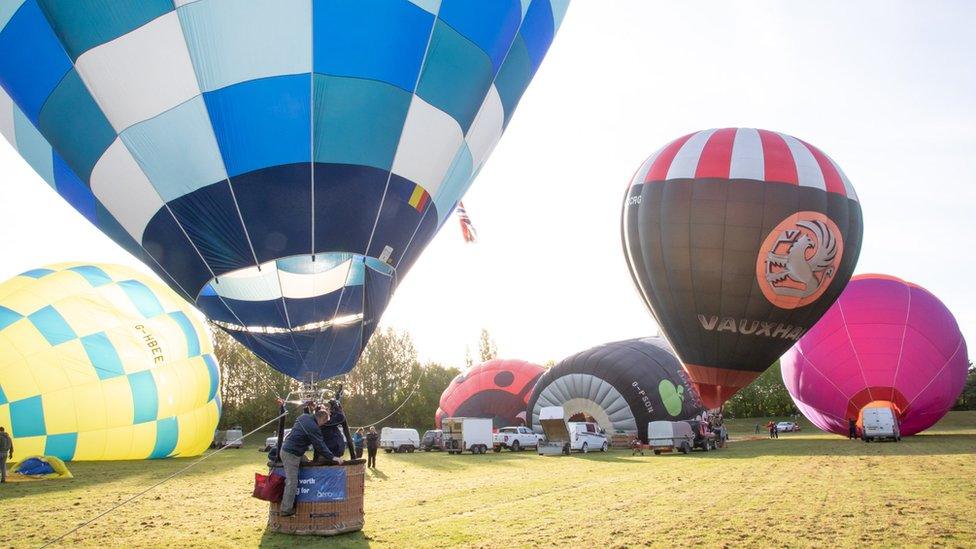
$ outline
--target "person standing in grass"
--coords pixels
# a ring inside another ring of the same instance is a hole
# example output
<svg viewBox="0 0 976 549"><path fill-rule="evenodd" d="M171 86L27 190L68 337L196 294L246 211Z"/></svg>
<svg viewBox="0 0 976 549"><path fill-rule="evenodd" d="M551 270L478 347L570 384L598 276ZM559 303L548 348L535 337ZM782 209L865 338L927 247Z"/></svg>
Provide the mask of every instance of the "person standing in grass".
<svg viewBox="0 0 976 549"><path fill-rule="evenodd" d="M4 427L0 426L0 483L6 483L6 461L13 458L13 446L12 439L9 434L5 431Z"/></svg>
<svg viewBox="0 0 976 549"><path fill-rule="evenodd" d="M848 426L849 428L849 439L857 439L857 429L856 422L853 418L849 418Z"/></svg>
<svg viewBox="0 0 976 549"><path fill-rule="evenodd" d="M759 434L760 432L760 422L757 421L755 425L755 434Z"/></svg>
<svg viewBox="0 0 976 549"><path fill-rule="evenodd" d="M368 434L366 436L366 447L368 454L368 459L367 466L371 468L376 468L376 455L378 450L379 436L374 426L370 426Z"/></svg>
<svg viewBox="0 0 976 549"><path fill-rule="evenodd" d="M357 454L353 457L357 459L361 458L363 452L363 448L365 440L364 433L362 428L358 428L353 437L354 447Z"/></svg>

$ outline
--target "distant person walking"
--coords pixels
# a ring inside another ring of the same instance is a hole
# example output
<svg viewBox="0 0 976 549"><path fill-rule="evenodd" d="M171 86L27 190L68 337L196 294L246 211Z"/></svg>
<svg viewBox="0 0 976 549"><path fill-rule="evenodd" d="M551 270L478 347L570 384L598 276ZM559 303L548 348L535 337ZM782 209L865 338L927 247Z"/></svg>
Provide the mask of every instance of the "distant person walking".
<svg viewBox="0 0 976 549"><path fill-rule="evenodd" d="M775 438L775 423L770 421L767 425L769 436L770 439Z"/></svg>
<svg viewBox="0 0 976 549"><path fill-rule="evenodd" d="M0 483L6 483L6 462L8 458L12 460L14 451L12 439L2 426L0 429Z"/></svg>
<svg viewBox="0 0 976 549"><path fill-rule="evenodd" d="M849 439L857 439L857 427L856 422L853 418L849 418L848 424L849 432Z"/></svg>
<svg viewBox="0 0 976 549"><path fill-rule="evenodd" d="M362 428L358 428L353 437L354 446L356 454L354 458L358 459L362 457L363 449L365 441L364 432Z"/></svg>
<svg viewBox="0 0 976 549"><path fill-rule="evenodd" d="M779 430L778 425L779 424L775 423L773 425L773 438L779 439L778 438Z"/></svg>
<svg viewBox="0 0 976 549"><path fill-rule="evenodd" d="M760 423L757 421L755 425L755 434L759 434L760 432Z"/></svg>
<svg viewBox="0 0 976 549"><path fill-rule="evenodd" d="M366 447L368 454L367 466L371 468L376 468L376 456L379 444L379 435L376 431L374 426L370 426L368 434L366 436Z"/></svg>

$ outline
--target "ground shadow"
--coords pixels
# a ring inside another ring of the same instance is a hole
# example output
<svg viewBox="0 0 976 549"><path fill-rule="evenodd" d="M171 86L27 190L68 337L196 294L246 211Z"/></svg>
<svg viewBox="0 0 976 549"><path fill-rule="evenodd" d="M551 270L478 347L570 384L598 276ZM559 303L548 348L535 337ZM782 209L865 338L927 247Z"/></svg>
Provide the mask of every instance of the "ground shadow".
<svg viewBox="0 0 976 549"><path fill-rule="evenodd" d="M778 439L759 438L733 441L724 449L711 452L694 452L695 455L724 459L749 459L760 455L787 456L853 457L870 456L920 456L943 455L968 455L976 453L976 434L941 433L927 433L909 437L905 437L899 442L867 442L823 435L813 436L782 436Z"/></svg>
<svg viewBox="0 0 976 549"><path fill-rule="evenodd" d="M3 500L9 500L46 494L53 492L64 492L87 489L99 485L121 481L138 479L147 487L181 470L203 456L178 457L156 460L86 461L65 463L73 477L68 479L28 480L5 483L2 495ZM181 477L206 477L226 469L227 463L221 459L228 456L218 454L203 461L179 475ZM234 452L233 458L239 458L238 452L255 452L254 466L261 468L268 462L263 454L254 451L256 447L246 447L242 449L227 449L220 453ZM252 466L251 462L243 464L235 461L234 466ZM14 470L8 462L8 474ZM209 450L203 455L209 455L214 452Z"/></svg>
<svg viewBox="0 0 976 549"><path fill-rule="evenodd" d="M313 547L346 548L354 549L371 547L371 542L367 535L361 531L333 536L301 536L277 533L265 531L258 546L264 549L269 549L303 547Z"/></svg>

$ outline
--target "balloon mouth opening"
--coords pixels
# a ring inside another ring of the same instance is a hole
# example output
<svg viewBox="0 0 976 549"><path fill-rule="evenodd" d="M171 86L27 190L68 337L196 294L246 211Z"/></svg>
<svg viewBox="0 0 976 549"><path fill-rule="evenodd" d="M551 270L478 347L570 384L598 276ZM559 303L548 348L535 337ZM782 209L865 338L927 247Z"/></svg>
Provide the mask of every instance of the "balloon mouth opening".
<svg viewBox="0 0 976 549"><path fill-rule="evenodd" d="M892 387L873 386L863 389L850 398L847 407L847 419L854 419L860 424L862 412L866 407L889 407L900 420L909 410L909 401L901 392Z"/></svg>
<svg viewBox="0 0 976 549"><path fill-rule="evenodd" d="M325 309L321 320L293 325L291 319L283 318L270 325L255 325L235 314L251 305L257 308L276 302L286 305L291 302L306 302L327 301L335 295L341 297L335 302L341 302L342 292L349 288L363 288L366 284L367 270L391 278L395 278L395 269L382 258L347 252L324 252L283 257L221 274L210 279L199 292L195 303L216 324L227 331L260 334L275 334L321 332L333 327L353 325L363 322L364 316L361 307ZM227 318L228 310L235 318Z"/></svg>
<svg viewBox="0 0 976 549"><path fill-rule="evenodd" d="M685 363L684 367L704 407L710 410L718 409L743 387L747 386L759 376L761 372L724 369Z"/></svg>

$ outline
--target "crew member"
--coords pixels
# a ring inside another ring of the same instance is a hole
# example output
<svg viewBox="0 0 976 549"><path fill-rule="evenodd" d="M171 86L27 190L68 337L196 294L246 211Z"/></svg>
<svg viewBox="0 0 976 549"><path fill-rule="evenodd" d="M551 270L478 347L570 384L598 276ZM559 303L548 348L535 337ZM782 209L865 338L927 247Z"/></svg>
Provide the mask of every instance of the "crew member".
<svg viewBox="0 0 976 549"><path fill-rule="evenodd" d="M346 444L342 429L342 425L345 421L344 413L341 406L337 401L333 400L329 405L330 418L326 423L321 426L321 432L325 443L333 456L340 457L344 455ZM319 453L316 452L314 460L320 461Z"/></svg>
<svg viewBox="0 0 976 549"><path fill-rule="evenodd" d="M368 461L367 466L373 468L376 466L376 458L379 442L379 436L374 426L370 426L369 431L366 436L366 445L368 456Z"/></svg>
<svg viewBox="0 0 976 549"><path fill-rule="evenodd" d="M280 510L280 516L291 516L295 514L294 504L298 485L298 479L301 461L309 447L312 446L318 455L327 462L341 464L343 460L333 455L323 439L320 427L328 422L330 417L328 410L322 409L313 414L304 413L297 418L293 427L283 442L280 458L284 469L286 480Z"/></svg>
<svg viewBox="0 0 976 549"><path fill-rule="evenodd" d="M854 418L849 418L848 426L849 430L849 439L857 439L857 429L856 422Z"/></svg>
<svg viewBox="0 0 976 549"><path fill-rule="evenodd" d="M6 483L6 461L13 458L13 446L12 439L9 434L5 431L4 427L0 427L0 483Z"/></svg>

